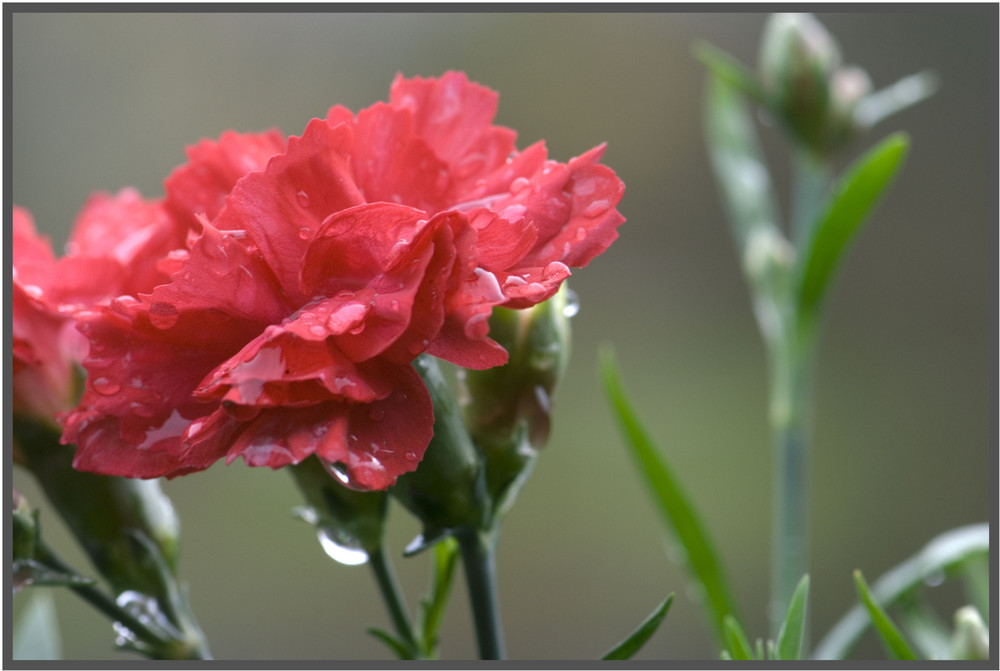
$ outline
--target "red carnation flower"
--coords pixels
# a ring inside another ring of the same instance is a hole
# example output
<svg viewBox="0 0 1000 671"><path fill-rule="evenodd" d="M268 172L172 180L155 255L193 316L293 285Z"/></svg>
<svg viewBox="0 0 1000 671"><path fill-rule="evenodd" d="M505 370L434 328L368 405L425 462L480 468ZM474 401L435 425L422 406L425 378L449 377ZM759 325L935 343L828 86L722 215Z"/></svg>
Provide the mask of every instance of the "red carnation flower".
<svg viewBox="0 0 1000 671"><path fill-rule="evenodd" d="M221 458L277 468L316 454L357 487L381 489L416 467L432 435L433 410L428 393L410 362L423 351L472 369L504 364L508 354L488 336L488 318L494 305L523 308L552 296L573 267L583 266L613 242L622 219L616 208L625 188L610 169L598 163L602 147L564 164L548 160L542 143L517 153L512 130L492 125L498 95L454 72L437 79L396 79L388 103L378 103L355 116L339 105L309 124L300 137L225 135L218 143L204 142L189 152L190 163L167 180L167 208L173 218L202 228L183 254L174 254L171 279L148 293L123 296L85 318L81 328L90 339L87 391L68 423L64 439L78 443L77 468L133 477L173 476L205 468Z"/></svg>

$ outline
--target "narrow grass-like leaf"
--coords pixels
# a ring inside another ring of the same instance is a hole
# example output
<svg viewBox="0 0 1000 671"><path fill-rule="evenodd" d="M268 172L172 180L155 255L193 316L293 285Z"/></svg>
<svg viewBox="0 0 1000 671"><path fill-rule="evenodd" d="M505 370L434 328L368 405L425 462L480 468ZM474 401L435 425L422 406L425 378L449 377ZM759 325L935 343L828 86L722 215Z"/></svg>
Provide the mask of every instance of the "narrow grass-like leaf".
<svg viewBox="0 0 1000 671"><path fill-rule="evenodd" d="M426 658L435 658L438 639L438 634L448 600L458 558L458 545L454 538L448 537L438 543L434 548L434 565L430 595L421 601L422 611L421 644Z"/></svg>
<svg viewBox="0 0 1000 671"><path fill-rule="evenodd" d="M714 172L728 216L730 225L741 256L745 255L747 241L752 233L766 229L775 236L780 235L777 200L752 117L738 89L723 77L711 76L706 103L706 140Z"/></svg>
<svg viewBox="0 0 1000 671"><path fill-rule="evenodd" d="M388 646L400 660L411 660L413 657L407 645L391 634L381 629L372 627L366 630L369 634L380 640Z"/></svg>
<svg viewBox="0 0 1000 671"><path fill-rule="evenodd" d="M798 584L793 594L789 608L785 618L781 625L777 640L777 653L780 660L799 660L801 655L801 648L804 636L809 588L809 576L805 574Z"/></svg>
<svg viewBox="0 0 1000 671"><path fill-rule="evenodd" d="M723 620L728 615L735 615L737 611L721 562L695 509L672 472L666 460L655 446L640 421L622 386L613 354L609 349L602 353L601 366L605 390L624 435L624 441L670 530L685 551L686 567L694 581L703 588L706 599L707 614L720 644L725 640Z"/></svg>
<svg viewBox="0 0 1000 671"><path fill-rule="evenodd" d="M632 658L657 630L667 614L674 598L674 594L672 592L637 629L625 639L605 654L601 659L606 660L626 660Z"/></svg>
<svg viewBox="0 0 1000 671"><path fill-rule="evenodd" d="M749 641L745 633L736 618L731 615L727 615L723 621L726 648L733 660L754 660L754 655L753 650Z"/></svg>
<svg viewBox="0 0 1000 671"><path fill-rule="evenodd" d="M916 660L917 657L898 629L872 595L860 571L855 571L854 578L859 596L866 607L874 625L889 655L894 659L907 660Z"/></svg>
<svg viewBox="0 0 1000 671"><path fill-rule="evenodd" d="M797 295L800 328L811 330L815 325L816 317L832 276L848 245L897 171L908 150L909 140L905 134L897 133L883 141L855 163L841 180L812 228L814 232L802 254Z"/></svg>
<svg viewBox="0 0 1000 671"><path fill-rule="evenodd" d="M919 552L884 574L872 585L872 592L884 608L897 603L909 593L922 587L928 579L961 569L969 562L989 555L990 531L988 522L953 529L934 538ZM829 632L816 647L813 653L815 660L845 659L871 623L871 619L860 604L853 607Z"/></svg>
<svg viewBox="0 0 1000 671"><path fill-rule="evenodd" d="M19 615L12 628L11 652L13 660L58 660L61 656L61 641L54 602L50 592L45 590L33 590L30 594L29 601Z"/></svg>
<svg viewBox="0 0 1000 671"><path fill-rule="evenodd" d="M765 103L765 97L755 74L728 53L702 41L694 47L694 56L716 76L721 78L758 102Z"/></svg>

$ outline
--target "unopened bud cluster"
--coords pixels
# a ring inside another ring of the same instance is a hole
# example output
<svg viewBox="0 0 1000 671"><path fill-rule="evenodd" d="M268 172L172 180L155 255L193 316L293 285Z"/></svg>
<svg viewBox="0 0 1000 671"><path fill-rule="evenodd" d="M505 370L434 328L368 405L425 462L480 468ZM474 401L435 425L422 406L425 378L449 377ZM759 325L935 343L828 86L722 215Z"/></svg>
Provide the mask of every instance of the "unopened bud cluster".
<svg viewBox="0 0 1000 671"><path fill-rule="evenodd" d="M872 84L866 72L858 67L843 65L839 46L826 29L810 14L784 13L772 15L765 30L759 58L760 77L771 109L792 131L800 142L817 153L825 154L845 143L857 129L854 117L855 106L872 91Z"/></svg>

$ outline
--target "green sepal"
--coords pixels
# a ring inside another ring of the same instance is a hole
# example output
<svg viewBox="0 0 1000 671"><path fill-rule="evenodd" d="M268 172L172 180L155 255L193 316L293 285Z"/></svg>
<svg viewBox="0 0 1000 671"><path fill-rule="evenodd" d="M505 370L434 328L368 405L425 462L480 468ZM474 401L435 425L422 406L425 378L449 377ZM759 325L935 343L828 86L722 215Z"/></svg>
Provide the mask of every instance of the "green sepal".
<svg viewBox="0 0 1000 671"><path fill-rule="evenodd" d="M674 595L672 592L639 626L633 633L606 653L601 660L627 660L632 658L652 636L657 630L665 618L674 599Z"/></svg>
<svg viewBox="0 0 1000 671"><path fill-rule="evenodd" d="M728 53L708 43L700 42L694 47L694 55L714 76L719 78L760 104L767 104L767 100L756 74L749 69Z"/></svg>

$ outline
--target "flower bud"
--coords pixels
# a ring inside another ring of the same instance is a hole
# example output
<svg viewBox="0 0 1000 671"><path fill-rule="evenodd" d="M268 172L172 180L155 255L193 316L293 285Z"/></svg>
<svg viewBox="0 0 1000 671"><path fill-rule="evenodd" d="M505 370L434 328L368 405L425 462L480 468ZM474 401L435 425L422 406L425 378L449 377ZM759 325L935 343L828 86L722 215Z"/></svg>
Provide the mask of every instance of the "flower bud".
<svg viewBox="0 0 1000 671"><path fill-rule="evenodd" d="M811 14L782 13L772 15L765 29L759 59L759 67L762 83L774 111L785 120L802 140L811 145L821 134L829 106L830 80L841 61L839 48L825 28Z"/></svg>
<svg viewBox="0 0 1000 671"><path fill-rule="evenodd" d="M989 643L989 632L978 610L972 606L966 606L959 609L955 614L954 619L955 627L952 639L952 648L953 658L959 660L990 660Z"/></svg>
<svg viewBox="0 0 1000 671"><path fill-rule="evenodd" d="M459 402L466 426L485 459L488 486L491 496L498 502L517 491L513 485L522 483L537 453L547 440L550 428L551 396L567 365L570 348L569 318L577 308L565 283L560 291L547 301L524 310L494 309L490 322L490 335L509 352L509 360L505 365L485 370L462 370L459 379L460 387Z"/></svg>
<svg viewBox="0 0 1000 671"><path fill-rule="evenodd" d="M365 563L369 555L381 549L388 498L384 491L357 491L349 489L335 479L317 456L311 456L298 464L289 467L309 507L296 510L296 514L314 526L324 551L336 561L350 565Z"/></svg>
<svg viewBox="0 0 1000 671"><path fill-rule="evenodd" d="M473 529L487 528L491 515L489 499L484 486L482 461L461 419L456 403L435 359L424 354L414 360L413 365L421 376L432 399L434 410L434 435L416 471L403 474L388 491L423 523L422 536L408 550L408 555L421 550L450 531L458 528Z"/></svg>
<svg viewBox="0 0 1000 671"><path fill-rule="evenodd" d="M849 66L838 69L833 75L831 82L829 116L827 124L825 143L832 148L845 143L861 128L855 117L855 111L858 105L872 90L872 83L866 71L856 66Z"/></svg>

